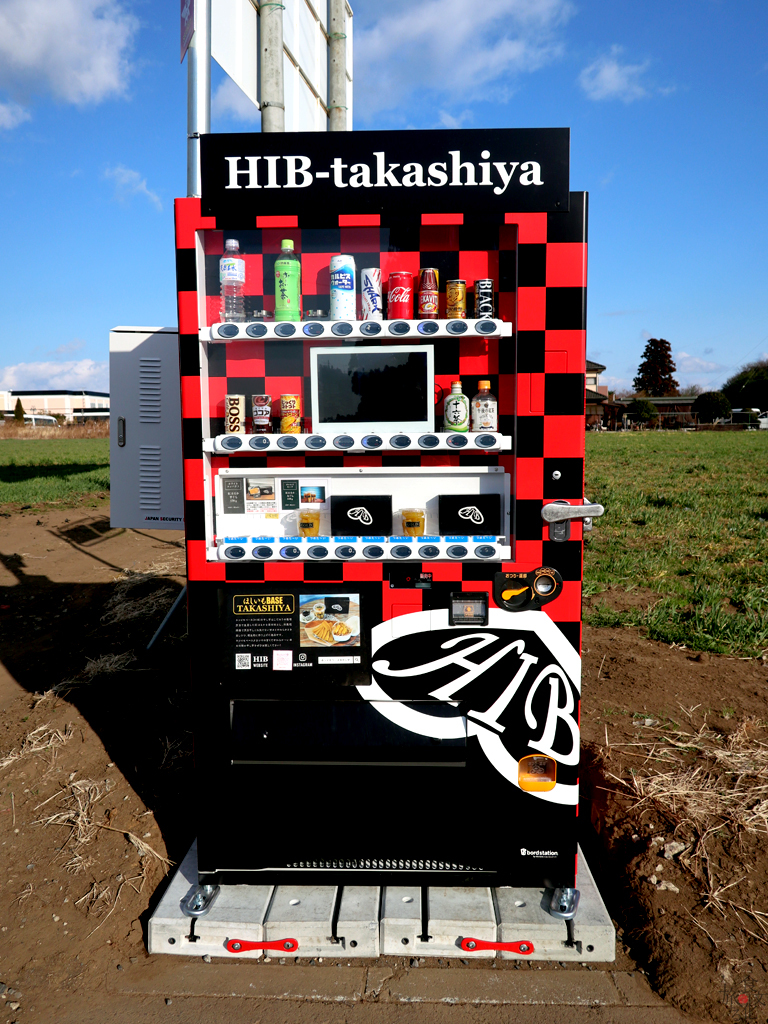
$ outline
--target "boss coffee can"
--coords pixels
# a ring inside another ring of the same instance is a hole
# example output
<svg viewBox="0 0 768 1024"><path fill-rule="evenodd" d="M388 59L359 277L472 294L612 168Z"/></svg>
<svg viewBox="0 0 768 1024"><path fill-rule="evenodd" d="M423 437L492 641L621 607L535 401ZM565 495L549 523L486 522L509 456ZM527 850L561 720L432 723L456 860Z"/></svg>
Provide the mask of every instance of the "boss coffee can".
<svg viewBox="0 0 768 1024"><path fill-rule="evenodd" d="M466 284L466 280L456 279L446 281L446 317L449 319L466 319L467 315Z"/></svg>
<svg viewBox="0 0 768 1024"><path fill-rule="evenodd" d="M490 319L494 318L494 283L493 279L475 279L475 319Z"/></svg>
<svg viewBox="0 0 768 1024"><path fill-rule="evenodd" d="M245 395L235 394L227 394L225 397L225 433L245 433Z"/></svg>
<svg viewBox="0 0 768 1024"><path fill-rule="evenodd" d="M364 320L383 320L382 283L381 268L363 268L360 273L360 281L363 315Z"/></svg>

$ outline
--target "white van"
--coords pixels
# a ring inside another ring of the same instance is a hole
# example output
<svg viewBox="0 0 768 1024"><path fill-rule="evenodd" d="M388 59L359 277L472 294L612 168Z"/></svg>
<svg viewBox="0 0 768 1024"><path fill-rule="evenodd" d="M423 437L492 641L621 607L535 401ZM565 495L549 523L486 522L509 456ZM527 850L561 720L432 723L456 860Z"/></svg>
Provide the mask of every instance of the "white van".
<svg viewBox="0 0 768 1024"><path fill-rule="evenodd" d="M25 426L40 427L59 427L60 425L57 419L51 415L25 414L24 417L24 422Z"/></svg>

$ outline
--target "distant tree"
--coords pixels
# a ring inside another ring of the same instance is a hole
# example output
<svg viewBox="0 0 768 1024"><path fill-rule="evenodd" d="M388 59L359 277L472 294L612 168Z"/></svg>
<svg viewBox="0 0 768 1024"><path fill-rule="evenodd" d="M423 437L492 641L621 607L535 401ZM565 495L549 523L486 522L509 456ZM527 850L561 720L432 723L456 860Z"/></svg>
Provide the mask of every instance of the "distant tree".
<svg viewBox="0 0 768 1024"><path fill-rule="evenodd" d="M658 410L647 398L637 397L629 405L627 410L629 414L633 416L641 422L645 423L658 416Z"/></svg>
<svg viewBox="0 0 768 1024"><path fill-rule="evenodd" d="M16 421L23 423L24 419L24 410L20 398L17 398L14 410L14 417Z"/></svg>
<svg viewBox="0 0 768 1024"><path fill-rule="evenodd" d="M727 397L720 391L700 393L692 405L692 412L697 414L700 423L712 423L718 418L730 416L731 411L731 404Z"/></svg>
<svg viewBox="0 0 768 1024"><path fill-rule="evenodd" d="M638 368L638 373L633 382L633 387L646 395L659 397L678 394L678 381L673 377L676 367L671 355L671 345L664 339L650 338L647 343L643 353L643 359Z"/></svg>
<svg viewBox="0 0 768 1024"><path fill-rule="evenodd" d="M704 388L697 384L691 384L683 387L680 393L681 396L699 396L704 393Z"/></svg>
<svg viewBox="0 0 768 1024"><path fill-rule="evenodd" d="M727 397L734 408L757 408L761 410L768 409L768 357L746 365L724 383L721 390Z"/></svg>

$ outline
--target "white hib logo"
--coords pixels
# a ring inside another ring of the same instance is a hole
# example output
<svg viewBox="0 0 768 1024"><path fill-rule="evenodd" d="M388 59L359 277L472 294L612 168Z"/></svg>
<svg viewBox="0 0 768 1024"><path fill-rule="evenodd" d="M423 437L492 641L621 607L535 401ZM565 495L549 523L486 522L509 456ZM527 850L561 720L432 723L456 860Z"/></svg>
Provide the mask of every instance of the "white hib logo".
<svg viewBox="0 0 768 1024"><path fill-rule="evenodd" d="M470 520L476 524L481 524L484 522L484 518L479 509L475 506L468 506L459 510L458 514L460 518Z"/></svg>
<svg viewBox="0 0 768 1024"><path fill-rule="evenodd" d="M347 514L348 518L358 521L363 525L367 526L373 524L373 519L369 511L364 506L358 506L348 510Z"/></svg>

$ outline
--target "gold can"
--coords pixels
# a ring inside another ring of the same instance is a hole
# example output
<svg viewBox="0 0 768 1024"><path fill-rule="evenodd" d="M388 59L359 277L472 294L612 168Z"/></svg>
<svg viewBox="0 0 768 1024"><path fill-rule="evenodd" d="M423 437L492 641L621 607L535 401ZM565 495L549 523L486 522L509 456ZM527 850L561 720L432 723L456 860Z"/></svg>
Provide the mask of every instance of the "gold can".
<svg viewBox="0 0 768 1024"><path fill-rule="evenodd" d="M284 394L280 396L281 420L281 425L280 429L282 434L297 434L301 433L301 396L298 394Z"/></svg>
<svg viewBox="0 0 768 1024"><path fill-rule="evenodd" d="M245 395L231 394L225 395L225 433L245 433Z"/></svg>
<svg viewBox="0 0 768 1024"><path fill-rule="evenodd" d="M461 279L455 279L446 281L446 317L449 319L466 319L467 315L467 300L466 281Z"/></svg>

